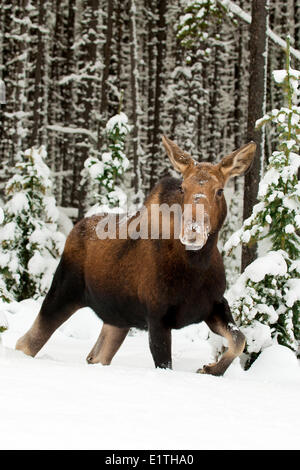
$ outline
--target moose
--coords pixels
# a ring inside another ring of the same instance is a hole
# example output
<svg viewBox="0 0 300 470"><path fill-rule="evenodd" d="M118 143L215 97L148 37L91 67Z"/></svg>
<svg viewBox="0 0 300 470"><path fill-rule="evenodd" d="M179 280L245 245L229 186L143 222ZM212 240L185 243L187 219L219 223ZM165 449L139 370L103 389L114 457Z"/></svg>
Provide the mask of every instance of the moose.
<svg viewBox="0 0 300 470"><path fill-rule="evenodd" d="M153 204L178 205L183 208L187 203L192 208L189 217L182 215L180 222L180 236L176 238L171 230L169 239L135 237L98 239L96 232L97 225L104 215L96 215L82 219L74 227L67 239L63 253L52 282L38 315L29 331L17 341L16 349L34 357L59 326L68 319L78 309L88 306L102 319L103 324L98 340L87 357L87 363L109 365L131 327L148 330L150 349L156 368L172 368L171 342L171 331L195 323L206 322L211 331L227 339L228 347L218 362L204 366L196 372L219 376L223 374L235 358L242 354L246 339L235 323L224 295L226 283L223 261L217 247L218 235L226 217L227 209L223 188L230 178L243 174L250 168L257 146L253 141L221 159L219 163L198 162L171 140L163 135L162 140L168 156L175 170L181 174L183 178L166 177L160 180L151 192L144 205L146 212L150 212ZM204 212L204 224L194 226L195 212L200 203ZM174 212L169 221L173 226L178 215ZM130 223L134 215L125 222Z"/></svg>

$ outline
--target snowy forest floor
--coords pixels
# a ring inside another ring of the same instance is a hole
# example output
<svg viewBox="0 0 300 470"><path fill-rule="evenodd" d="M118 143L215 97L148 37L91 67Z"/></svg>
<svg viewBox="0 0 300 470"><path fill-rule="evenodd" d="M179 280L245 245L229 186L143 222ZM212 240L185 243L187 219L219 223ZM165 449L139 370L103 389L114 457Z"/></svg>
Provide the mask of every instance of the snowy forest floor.
<svg viewBox="0 0 300 470"><path fill-rule="evenodd" d="M0 352L0 449L255 449L283 449L300 447L300 411L299 402L300 370L298 362L289 350L279 345L266 349L248 372L243 371L237 359L222 378L195 374L195 370L212 359L212 348L206 340L207 330L205 325L189 327L173 333L173 351L174 371L155 370L148 346L147 332L140 332L127 338L110 366L86 365L85 359L100 331L101 323L89 309L81 309L57 332L34 359L13 350L16 340L31 324L39 308L38 302L29 300L16 304L10 304L6 313L10 329L2 335L3 343Z"/></svg>

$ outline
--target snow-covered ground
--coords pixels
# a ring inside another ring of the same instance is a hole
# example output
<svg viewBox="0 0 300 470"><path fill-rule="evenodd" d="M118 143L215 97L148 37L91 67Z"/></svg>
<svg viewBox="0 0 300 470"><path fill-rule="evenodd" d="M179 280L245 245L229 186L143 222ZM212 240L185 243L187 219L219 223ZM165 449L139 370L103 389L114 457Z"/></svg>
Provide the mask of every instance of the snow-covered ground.
<svg viewBox="0 0 300 470"><path fill-rule="evenodd" d="M29 300L18 304L9 304L6 314L10 329L2 335L2 348L0 352L0 449L178 449L275 449L300 448L300 408L299 403L300 371L298 362L289 350L280 346L273 346L265 350L249 371L243 372L237 360L221 378L195 374L195 370L212 359L211 347L206 340L207 330L205 326L193 326L173 333L174 371L154 370L146 333L139 332L135 335L127 337L111 366L87 365L85 359L99 333L101 323L89 309L81 309L55 334L34 360L13 350L16 340L31 325L39 306L37 302Z"/></svg>

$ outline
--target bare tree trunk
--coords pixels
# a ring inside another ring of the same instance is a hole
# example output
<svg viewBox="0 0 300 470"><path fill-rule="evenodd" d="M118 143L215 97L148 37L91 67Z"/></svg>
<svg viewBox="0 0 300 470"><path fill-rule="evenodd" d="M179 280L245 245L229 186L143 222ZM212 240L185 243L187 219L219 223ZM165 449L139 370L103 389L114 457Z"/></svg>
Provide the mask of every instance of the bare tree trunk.
<svg viewBox="0 0 300 470"><path fill-rule="evenodd" d="M106 41L104 51L104 67L102 79L101 95L100 114L102 115L107 109L108 100L107 99L107 86L106 86L109 74L110 63L111 57L111 48L113 29L113 18L114 4L114 0L108 0L107 24L106 35Z"/></svg>
<svg viewBox="0 0 300 470"><path fill-rule="evenodd" d="M295 47L296 49L300 49L300 1L298 0L294 0L294 13L295 33Z"/></svg>
<svg viewBox="0 0 300 470"><path fill-rule="evenodd" d="M98 8L99 0L86 0L84 6L82 24L83 22L83 33L85 37L85 41L82 47L82 60L83 69L89 72L94 66L96 59L97 24L96 12ZM87 80L82 87L80 98L80 107L83 111L81 119L84 129L93 130L93 119L92 114L94 107L94 88L95 86L93 80ZM80 168L82 169L84 162L88 157L94 145L87 136L83 136L82 141L80 144L79 159ZM86 201L87 190L86 186L81 186L79 194L78 219L81 219L84 215L86 207Z"/></svg>
<svg viewBox="0 0 300 470"><path fill-rule="evenodd" d="M251 215L253 207L257 201L258 187L264 160L264 150L265 140L263 131L255 129L256 121L265 114L266 82L267 60L267 40L268 10L269 0L252 0L252 22L250 28L250 78L249 89L248 114L247 141L256 141L257 147L257 153L251 169L245 177L244 196L244 204L243 219L245 220ZM257 256L257 247L255 244L251 246L243 246L242 253L242 272Z"/></svg>
<svg viewBox="0 0 300 470"><path fill-rule="evenodd" d="M74 63L73 50L72 46L74 42L75 11L76 0L68 0L68 15L66 29L67 40L66 43L67 47L65 65L65 69L64 71L66 75L70 75L73 69ZM72 82L66 86L62 88L62 93L64 108L64 122L65 126L70 126L72 119L73 109L72 94L73 96ZM74 137L65 135L63 138L62 152L63 166L63 170L65 171L72 168L72 159L74 143ZM72 200L71 195L75 192L70 190L71 186L68 178L64 177L63 182L62 205L65 206L69 204L75 206L75 201Z"/></svg>
<svg viewBox="0 0 300 470"><path fill-rule="evenodd" d="M42 69L44 57L44 47L42 33L42 28L44 24L45 17L44 0L40 0L39 3L38 35L38 48L35 67L34 99L33 114L33 127L31 137L31 146L32 146L38 143L38 133L40 125L41 117L41 112L42 82Z"/></svg>
<svg viewBox="0 0 300 470"><path fill-rule="evenodd" d="M234 118L234 130L235 148L239 148L242 144L243 137L240 131L240 123L243 115L242 104L241 82L243 69L243 30L242 25L239 25L238 32L238 38L239 40L237 46L237 60L234 66L234 95L235 99Z"/></svg>
<svg viewBox="0 0 300 470"><path fill-rule="evenodd" d="M220 126L218 121L219 119L220 110L218 106L219 102L220 84L220 75L219 71L224 67L220 67L221 63L221 58L224 54L224 51L221 46L216 43L214 46L214 54L213 69L211 73L209 91L210 89L209 98L209 112L208 127L209 131L208 142L208 156L207 160L210 162L214 162L218 142L220 139L219 134L218 136Z"/></svg>
<svg viewBox="0 0 300 470"><path fill-rule="evenodd" d="M153 0L146 0L147 22L147 50L148 54L147 67L147 76L148 80L147 95L147 125L146 154L147 160L151 162L152 154L151 156L152 151L153 133L154 125L153 121L154 105L154 86L153 86L155 74L154 50L155 44L154 30L155 26L154 17L155 13L155 9L153 4ZM148 180L143 182L147 187L148 191L150 189L150 185ZM149 179L149 175L146 172L146 174Z"/></svg>
<svg viewBox="0 0 300 470"><path fill-rule="evenodd" d="M243 71L243 25L239 24L238 33L238 44L236 45L237 51L237 59L234 65L234 101L235 99L234 108L234 136L235 148L238 149L242 144L244 137L241 132L241 122L243 117L242 96L242 88L241 84ZM237 191L239 187L240 183L238 178L234 178L234 190ZM241 2L240 6L243 7L243 2Z"/></svg>
<svg viewBox="0 0 300 470"><path fill-rule="evenodd" d="M164 64L166 48L166 16L167 5L166 0L158 0L158 20L157 43L157 56L156 67L155 88L154 111L154 117L153 136L151 161L150 184L150 188L153 187L159 177L158 166L157 162L160 145L160 132L161 124L160 120L161 116L161 107L163 78Z"/></svg>
<svg viewBox="0 0 300 470"><path fill-rule="evenodd" d="M136 193L138 192L140 183L139 158L138 159L139 143L139 138L138 105L139 105L138 84L137 52L136 31L136 5L134 0L131 0L130 19L130 48L131 70L131 83L132 105L133 134L133 166L134 172L133 185Z"/></svg>

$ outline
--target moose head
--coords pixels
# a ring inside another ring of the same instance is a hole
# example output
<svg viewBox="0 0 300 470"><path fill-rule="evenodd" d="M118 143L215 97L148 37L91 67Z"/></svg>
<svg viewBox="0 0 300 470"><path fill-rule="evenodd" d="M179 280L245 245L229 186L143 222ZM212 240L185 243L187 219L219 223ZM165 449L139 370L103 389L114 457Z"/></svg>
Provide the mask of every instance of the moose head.
<svg viewBox="0 0 300 470"><path fill-rule="evenodd" d="M257 145L253 142L248 143L232 153L222 158L220 162L216 164L212 164L207 162L197 162L186 152L181 149L176 143L164 136L162 138L164 146L174 169L182 174L183 180L179 190L181 194L182 216L180 235L180 241L190 250L199 250L205 245L209 236L210 235L219 231L225 219L227 211L226 202L224 196L224 187L230 178L244 174L250 167L254 157Z"/></svg>

